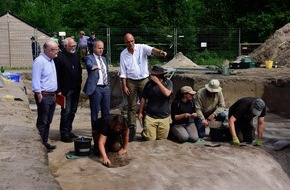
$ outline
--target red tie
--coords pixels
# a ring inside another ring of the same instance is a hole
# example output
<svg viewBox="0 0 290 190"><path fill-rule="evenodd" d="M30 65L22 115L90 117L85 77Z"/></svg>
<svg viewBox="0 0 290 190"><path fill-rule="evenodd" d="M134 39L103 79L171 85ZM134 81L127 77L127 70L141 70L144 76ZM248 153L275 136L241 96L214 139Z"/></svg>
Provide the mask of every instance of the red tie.
<svg viewBox="0 0 290 190"><path fill-rule="evenodd" d="M97 57L99 58L100 64L100 69L102 73L103 77L103 84L106 85L107 85L107 78L105 69L104 64L102 60L101 56Z"/></svg>

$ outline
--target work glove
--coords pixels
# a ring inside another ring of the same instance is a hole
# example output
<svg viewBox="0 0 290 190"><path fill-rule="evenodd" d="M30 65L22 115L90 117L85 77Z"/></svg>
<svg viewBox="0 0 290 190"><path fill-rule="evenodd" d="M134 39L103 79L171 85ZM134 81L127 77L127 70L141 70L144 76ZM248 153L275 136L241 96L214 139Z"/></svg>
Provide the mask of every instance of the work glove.
<svg viewBox="0 0 290 190"><path fill-rule="evenodd" d="M263 142L262 139L258 139L254 142L254 146L262 146Z"/></svg>
<svg viewBox="0 0 290 190"><path fill-rule="evenodd" d="M233 137L232 144L236 146L240 146L240 142L238 138L239 137Z"/></svg>

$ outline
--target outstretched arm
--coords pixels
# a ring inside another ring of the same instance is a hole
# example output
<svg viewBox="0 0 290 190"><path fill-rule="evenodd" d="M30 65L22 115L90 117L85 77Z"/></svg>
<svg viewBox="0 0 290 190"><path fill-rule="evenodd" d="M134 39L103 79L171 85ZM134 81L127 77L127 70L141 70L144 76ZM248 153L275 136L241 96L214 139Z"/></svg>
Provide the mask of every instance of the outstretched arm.
<svg viewBox="0 0 290 190"><path fill-rule="evenodd" d="M100 153L103 161L103 164L106 166L110 166L111 164L111 163L107 156L105 148L105 144L107 139L107 137L101 134L99 140L98 144Z"/></svg>

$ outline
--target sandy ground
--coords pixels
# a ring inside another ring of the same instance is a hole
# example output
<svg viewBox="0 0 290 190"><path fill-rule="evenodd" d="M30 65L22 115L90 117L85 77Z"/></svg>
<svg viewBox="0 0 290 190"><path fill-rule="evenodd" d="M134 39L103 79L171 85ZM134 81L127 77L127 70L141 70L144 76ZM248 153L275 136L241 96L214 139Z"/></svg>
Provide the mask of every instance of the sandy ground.
<svg viewBox="0 0 290 190"><path fill-rule="evenodd" d="M65 155L74 153L74 143L64 143L59 140L58 130L60 109L58 108L56 111L50 135L53 144L57 144L57 148L53 153L49 153L49 166L53 174L63 189L73 189L77 190L96 189L283 189L287 189L290 184L290 168L289 157L290 147L280 151L274 151L274 143L282 138L290 141L289 119L285 119L275 114L269 113L266 120L265 143L264 149L252 146L244 146L239 148L233 147L227 143L221 143L221 147L208 147L204 145L212 143L208 141L201 143L188 143L180 144L167 140L148 142L135 141L129 144L128 154L123 157L119 157L114 154L110 154L113 164L113 168L107 168L101 164L101 159L95 156L72 159L67 159ZM74 124L74 133L80 136L91 137L89 116L90 112L88 108L79 108ZM140 133L141 128L137 127ZM138 132L137 136L141 136Z"/></svg>
<svg viewBox="0 0 290 190"><path fill-rule="evenodd" d="M61 143L58 129L61 109L57 107L51 128L50 137L52 144L57 144L57 149L53 152L48 154L48 164L52 174L63 190L72 189L76 190L105 189L210 189L270 189L289 189L290 182L289 178L290 174L290 147L275 152L275 143L283 141L290 142L290 122L289 115L280 115L269 112L266 117L265 142L263 149L251 146L233 147L227 143L223 143L218 147L208 147L209 141L195 144L189 143L180 144L167 140L148 142L135 141L129 144L128 154L123 157L119 157L114 154L110 154L113 164L113 168L108 168L102 165L100 158L95 156L67 160L66 155L74 153L74 143ZM0 160L0 169L5 172L1 172L0 176L5 183L0 185L4 189L19 189L25 181L32 181L35 188L40 182L45 183L47 171L40 167L47 162L45 153L36 132L35 125L36 111L27 111L28 102L22 93L11 91L11 87L15 89L12 84L9 90L0 87L1 95L12 94L23 99L25 101L10 101L6 99L0 101L1 105L0 113L2 124L10 124L4 126L0 124ZM74 124L74 133L80 136L91 137L90 120L90 109L83 107L79 107ZM54 179L50 177L46 189L57 189ZM265 75L252 69L247 71L252 75ZM284 73L278 71L276 78ZM140 136L141 127L138 127L138 136ZM272 69L268 74L276 72ZM30 140L36 144L31 145Z"/></svg>

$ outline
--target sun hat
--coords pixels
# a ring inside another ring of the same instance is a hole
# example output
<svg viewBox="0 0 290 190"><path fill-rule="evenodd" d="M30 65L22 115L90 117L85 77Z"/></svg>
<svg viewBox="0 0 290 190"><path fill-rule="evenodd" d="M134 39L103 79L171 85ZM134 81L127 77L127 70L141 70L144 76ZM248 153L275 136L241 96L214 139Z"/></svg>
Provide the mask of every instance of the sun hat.
<svg viewBox="0 0 290 190"><path fill-rule="evenodd" d="M257 116L260 116L261 114L261 113L265 107L265 102L261 99L255 99L253 102L253 104L252 113Z"/></svg>
<svg viewBox="0 0 290 190"><path fill-rule="evenodd" d="M150 69L150 73L153 75L163 75L167 73L165 69L164 68L160 66L155 65Z"/></svg>
<svg viewBox="0 0 290 190"><path fill-rule="evenodd" d="M83 31L79 31L81 32L79 33L84 35L86 33Z"/></svg>
<svg viewBox="0 0 290 190"><path fill-rule="evenodd" d="M188 93L192 95L196 94L195 90L194 92L193 89L189 86L183 86L180 91L182 92L180 93Z"/></svg>
<svg viewBox="0 0 290 190"><path fill-rule="evenodd" d="M209 83L205 85L205 88L210 92L219 92L223 89L220 87L220 82L216 79L211 79Z"/></svg>

